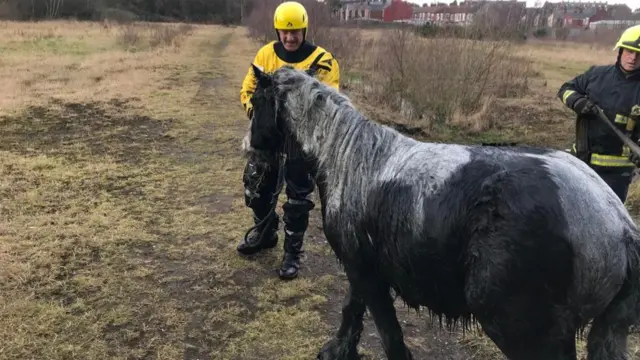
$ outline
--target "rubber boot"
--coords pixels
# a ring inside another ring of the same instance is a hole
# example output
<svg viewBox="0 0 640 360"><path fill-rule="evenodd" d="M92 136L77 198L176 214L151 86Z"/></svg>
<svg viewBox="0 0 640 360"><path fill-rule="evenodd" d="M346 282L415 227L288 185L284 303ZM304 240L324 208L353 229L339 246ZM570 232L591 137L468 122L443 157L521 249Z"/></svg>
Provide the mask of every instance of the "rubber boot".
<svg viewBox="0 0 640 360"><path fill-rule="evenodd" d="M237 251L242 254L247 255L254 254L264 249L272 248L276 246L278 241L278 235L277 235L279 219L278 215L271 215L270 220L252 230L248 235L246 241L243 239L237 247ZM254 223L257 224L262 220L254 215Z"/></svg>
<svg viewBox="0 0 640 360"><path fill-rule="evenodd" d="M289 231L285 231L284 248L284 253L280 268L278 271L279 277L284 280L290 280L295 278L298 276L298 272L300 265L300 258L303 252L302 250L304 233L293 233Z"/></svg>

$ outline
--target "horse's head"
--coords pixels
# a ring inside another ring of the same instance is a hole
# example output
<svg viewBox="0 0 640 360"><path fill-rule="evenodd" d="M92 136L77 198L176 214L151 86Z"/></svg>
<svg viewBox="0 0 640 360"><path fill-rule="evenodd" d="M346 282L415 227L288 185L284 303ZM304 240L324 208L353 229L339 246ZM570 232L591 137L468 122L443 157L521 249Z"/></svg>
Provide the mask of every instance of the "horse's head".
<svg viewBox="0 0 640 360"><path fill-rule="evenodd" d="M300 141L304 141L306 147L315 144L320 136L314 130L319 120L314 114L325 114L332 111L313 111L324 108L328 94L333 91L324 86L307 71L301 71L289 66L282 67L272 73L267 74L252 63L252 70L257 80L257 84L251 99L253 111L250 129L242 144L245 151L265 155L272 155L276 153L286 153L290 158L309 157L303 149L307 150Z"/></svg>
<svg viewBox="0 0 640 360"><path fill-rule="evenodd" d="M282 151L284 139L284 125L279 113L279 103L273 79L271 75L264 72L252 63L252 69L257 80L257 84L250 101L251 101L253 108L251 123L244 145L246 151L249 147L253 152L273 153Z"/></svg>

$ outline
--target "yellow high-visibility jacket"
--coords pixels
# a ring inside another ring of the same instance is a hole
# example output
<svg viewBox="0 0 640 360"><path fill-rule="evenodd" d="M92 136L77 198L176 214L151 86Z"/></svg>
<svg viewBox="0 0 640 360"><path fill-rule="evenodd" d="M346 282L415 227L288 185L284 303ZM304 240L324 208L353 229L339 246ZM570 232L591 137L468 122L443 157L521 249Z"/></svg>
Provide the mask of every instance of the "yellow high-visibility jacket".
<svg viewBox="0 0 640 360"><path fill-rule="evenodd" d="M315 61L317 70L316 74L316 78L321 81L334 88L340 91L340 72L339 65L337 61L330 52L321 47L305 41L297 51L293 52L286 51L282 43L278 41L274 41L262 47L257 53L252 63L259 67L265 72L270 73L285 65L289 65L301 70L308 70ZM240 93L240 100L248 116L252 107L250 99L255 89L256 81L252 68L250 66L244 79Z"/></svg>

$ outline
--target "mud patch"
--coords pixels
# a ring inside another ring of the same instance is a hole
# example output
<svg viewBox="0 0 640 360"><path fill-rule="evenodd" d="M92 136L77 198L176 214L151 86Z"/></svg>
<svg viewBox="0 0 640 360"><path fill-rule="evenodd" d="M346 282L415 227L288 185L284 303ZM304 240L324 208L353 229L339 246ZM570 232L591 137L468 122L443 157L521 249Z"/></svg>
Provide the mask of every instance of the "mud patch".
<svg viewBox="0 0 640 360"><path fill-rule="evenodd" d="M171 318L171 313L167 314L160 312L156 312L152 304L141 303L139 308L134 312L127 314L127 318L115 318L103 326L102 333L104 340L113 345L106 354L108 358L118 357L122 347L126 348L135 349L129 356L129 358L147 359L153 359L154 355L157 351L158 329L162 329L160 335L179 331L175 326Z"/></svg>
<svg viewBox="0 0 640 360"><path fill-rule="evenodd" d="M203 283L201 278L193 282L193 288L183 288L182 294L174 295L182 299L181 304L187 304L182 310L190 314L190 319L184 330L184 349L183 358L192 360L209 358L219 349L242 335L241 323L249 322L253 320L258 309L257 299L250 292L252 287L259 284L248 279L237 276L241 285L236 285L234 280L230 279L213 283L209 281Z"/></svg>
<svg viewBox="0 0 640 360"><path fill-rule="evenodd" d="M220 76L218 77L213 77L203 78L200 83L200 88L199 92L209 90L217 87L223 85L228 80L224 77Z"/></svg>
<svg viewBox="0 0 640 360"><path fill-rule="evenodd" d="M45 154L68 157L74 159L78 156L78 147L82 147L88 155L106 155L115 157L118 161L135 163L140 161L145 155L164 147L170 146L173 139L166 134L172 125L173 120L161 121L145 116L134 114L128 100L112 100L108 102L66 103L59 101L53 101L50 106L29 106L20 118L4 116L0 118L0 130L4 136L0 149L26 155L40 155Z"/></svg>
<svg viewBox="0 0 640 360"><path fill-rule="evenodd" d="M215 89L222 87L228 82L227 78L220 76L217 77L207 77L202 79L199 86L198 90L192 99L192 103L205 104L213 103L215 98Z"/></svg>
<svg viewBox="0 0 640 360"><path fill-rule="evenodd" d="M205 208L207 215L214 215L222 213L227 213L231 211L233 203L235 196L229 195L212 195L203 197L199 200L199 204Z"/></svg>

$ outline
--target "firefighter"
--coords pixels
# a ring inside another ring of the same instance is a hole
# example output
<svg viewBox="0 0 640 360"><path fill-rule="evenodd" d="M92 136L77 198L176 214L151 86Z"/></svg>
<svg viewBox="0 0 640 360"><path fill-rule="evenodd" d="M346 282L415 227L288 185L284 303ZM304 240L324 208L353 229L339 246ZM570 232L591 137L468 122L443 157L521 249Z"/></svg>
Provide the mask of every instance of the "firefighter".
<svg viewBox="0 0 640 360"><path fill-rule="evenodd" d="M586 71L561 85L557 95L565 105L577 113L576 128L576 140L571 152L592 167L614 191L624 203L635 167L640 165L640 161L611 129L597 117L596 105L601 108L608 119L619 129L634 141L638 141L639 130L636 124L640 118L640 25L625 29L613 49L617 51L617 61L614 65L592 66Z"/></svg>
<svg viewBox="0 0 640 360"><path fill-rule="evenodd" d="M321 81L339 90L340 71L338 63L329 51L307 40L308 16L303 4L293 1L282 2L276 9L273 22L277 39L262 47L255 56L253 63L263 71L269 73L285 65L290 65L298 69L312 72ZM285 175L287 202L283 205L284 239L284 253L278 273L281 279L294 279L298 274L304 236L308 226L309 212L316 206L310 197L315 185L310 173L310 164L299 155L288 154L285 164ZM245 204L252 209L254 221L257 227L250 232L246 241L241 241L236 250L242 254L252 254L264 249L276 247L278 240L279 216L270 210L276 205L272 201L277 186L278 170L277 160L273 159L271 164L267 165L250 157L244 170L243 179L245 190ZM250 100L257 82L250 66L240 91L240 100L250 120L252 116L252 106Z"/></svg>

